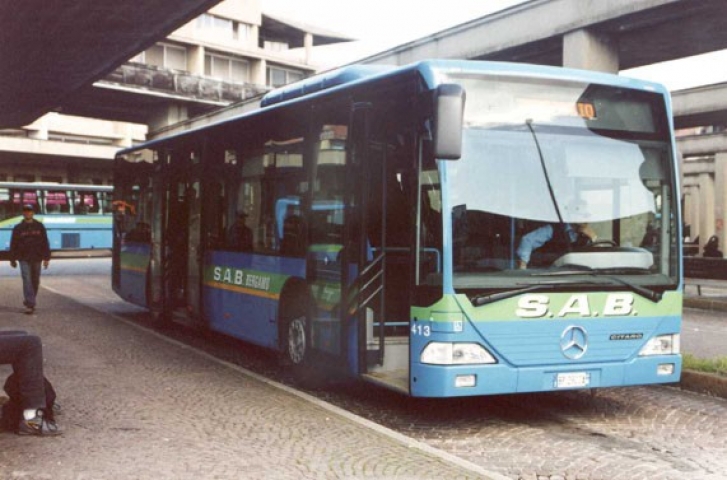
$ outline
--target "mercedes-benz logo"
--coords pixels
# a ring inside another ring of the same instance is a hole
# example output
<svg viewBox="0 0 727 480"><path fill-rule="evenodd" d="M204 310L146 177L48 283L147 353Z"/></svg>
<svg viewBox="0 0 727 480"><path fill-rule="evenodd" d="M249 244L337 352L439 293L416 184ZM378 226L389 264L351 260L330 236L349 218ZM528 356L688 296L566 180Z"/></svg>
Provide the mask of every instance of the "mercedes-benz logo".
<svg viewBox="0 0 727 480"><path fill-rule="evenodd" d="M560 344L561 350L564 356L569 359L574 360L581 358L586 353L588 340L587 333L584 328L577 326L570 326L564 330L561 336Z"/></svg>

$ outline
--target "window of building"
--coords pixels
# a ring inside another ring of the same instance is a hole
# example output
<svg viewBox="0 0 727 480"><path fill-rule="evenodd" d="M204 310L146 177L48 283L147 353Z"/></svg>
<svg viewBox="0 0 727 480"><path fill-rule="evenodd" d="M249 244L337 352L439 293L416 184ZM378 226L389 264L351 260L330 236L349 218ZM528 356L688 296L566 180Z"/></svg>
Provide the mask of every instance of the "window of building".
<svg viewBox="0 0 727 480"><path fill-rule="evenodd" d="M156 44L145 51L143 60L147 64L169 69L183 70L187 71L187 53L184 47L177 46L166 44Z"/></svg>
<svg viewBox="0 0 727 480"><path fill-rule="evenodd" d="M267 85L274 87L278 87L304 79L304 74L299 71L290 70L277 67L267 67Z"/></svg>
<svg viewBox="0 0 727 480"><path fill-rule="evenodd" d="M208 14L203 14L196 19L196 26L198 30L204 31L205 35L210 35L219 38L231 40L235 38L235 34L234 21Z"/></svg>
<svg viewBox="0 0 727 480"><path fill-rule="evenodd" d="M250 64L245 60L234 57L229 57L218 55L207 54L205 57L205 75L207 76L235 82L245 82L249 80L250 76Z"/></svg>
<svg viewBox="0 0 727 480"><path fill-rule="evenodd" d="M253 34L253 29L252 25L244 23L235 23L235 40L241 43L247 43L251 42Z"/></svg>

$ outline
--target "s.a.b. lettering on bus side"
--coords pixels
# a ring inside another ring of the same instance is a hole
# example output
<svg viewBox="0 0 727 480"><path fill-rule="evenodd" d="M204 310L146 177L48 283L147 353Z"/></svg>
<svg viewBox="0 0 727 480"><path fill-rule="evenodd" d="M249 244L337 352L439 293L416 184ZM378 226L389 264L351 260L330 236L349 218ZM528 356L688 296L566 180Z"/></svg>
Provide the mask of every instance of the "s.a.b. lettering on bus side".
<svg viewBox="0 0 727 480"><path fill-rule="evenodd" d="M550 296L542 294L527 294L519 298L515 315L521 318L553 318L596 317L601 316L606 317L635 315L633 294L627 293L615 293L607 294L603 303L597 302L589 295L581 293L571 295L562 303L556 304Z"/></svg>
<svg viewBox="0 0 727 480"><path fill-rule="evenodd" d="M248 273L241 269L236 268L215 266L213 270L213 281L243 287L247 287L259 290L269 291L271 286L271 277L267 276Z"/></svg>
<svg viewBox="0 0 727 480"><path fill-rule="evenodd" d="M244 280L245 275L243 270L234 268L224 267L215 266L213 270L213 280L218 282L235 285L242 285Z"/></svg>

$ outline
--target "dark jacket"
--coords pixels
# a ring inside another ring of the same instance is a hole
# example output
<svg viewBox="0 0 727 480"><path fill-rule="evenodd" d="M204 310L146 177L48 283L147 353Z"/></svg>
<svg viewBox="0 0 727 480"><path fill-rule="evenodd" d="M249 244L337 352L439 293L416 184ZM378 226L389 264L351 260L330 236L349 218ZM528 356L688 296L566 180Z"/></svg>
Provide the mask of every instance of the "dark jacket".
<svg viewBox="0 0 727 480"><path fill-rule="evenodd" d="M51 254L46 230L43 224L34 219L28 223L24 220L14 227L11 240L10 253L10 261L33 261L50 260Z"/></svg>

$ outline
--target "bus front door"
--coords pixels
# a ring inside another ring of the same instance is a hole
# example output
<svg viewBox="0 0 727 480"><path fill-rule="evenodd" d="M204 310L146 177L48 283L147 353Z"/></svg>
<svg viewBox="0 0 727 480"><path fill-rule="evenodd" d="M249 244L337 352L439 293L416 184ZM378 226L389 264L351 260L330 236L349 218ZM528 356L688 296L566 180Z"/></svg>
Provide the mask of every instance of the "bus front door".
<svg viewBox="0 0 727 480"><path fill-rule="evenodd" d="M365 379L405 393L409 392L408 300L409 296L409 278L411 252L409 246L410 206L407 183L409 175L399 166L406 161L399 145L385 140L386 132L369 132L369 118L373 112L365 107L359 111L354 108L351 132L350 164L348 169L346 204L348 214L344 245L345 263L354 267L343 271L347 309L342 313L349 353L355 351L359 374Z"/></svg>

